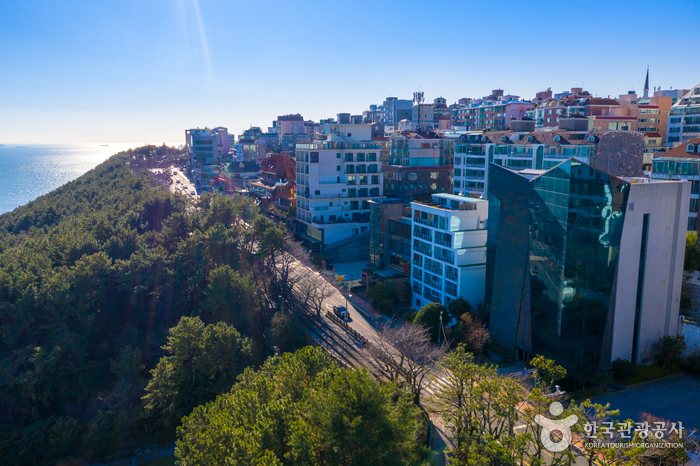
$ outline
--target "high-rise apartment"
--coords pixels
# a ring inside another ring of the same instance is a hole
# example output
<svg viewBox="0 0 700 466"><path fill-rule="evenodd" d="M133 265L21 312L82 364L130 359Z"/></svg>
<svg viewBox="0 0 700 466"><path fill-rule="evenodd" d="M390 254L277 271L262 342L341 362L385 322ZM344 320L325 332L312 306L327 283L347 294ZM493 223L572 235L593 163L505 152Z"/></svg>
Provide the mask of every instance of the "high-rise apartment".
<svg viewBox="0 0 700 466"><path fill-rule="evenodd" d="M383 197L383 178L380 159L381 144L361 142L334 134L329 134L327 140L296 145L297 205L298 234L307 241L314 250L321 251L330 245L367 231L369 226L369 200Z"/></svg>

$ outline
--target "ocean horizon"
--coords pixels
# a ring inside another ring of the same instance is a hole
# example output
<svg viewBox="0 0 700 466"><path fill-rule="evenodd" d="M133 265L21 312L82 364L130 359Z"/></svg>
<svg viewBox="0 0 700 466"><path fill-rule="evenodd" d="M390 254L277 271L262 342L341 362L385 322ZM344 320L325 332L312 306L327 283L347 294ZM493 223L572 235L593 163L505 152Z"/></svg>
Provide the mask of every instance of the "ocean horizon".
<svg viewBox="0 0 700 466"><path fill-rule="evenodd" d="M81 176L116 153L145 145L145 143L100 143L44 144L0 143L0 215L11 211L36 199Z"/></svg>

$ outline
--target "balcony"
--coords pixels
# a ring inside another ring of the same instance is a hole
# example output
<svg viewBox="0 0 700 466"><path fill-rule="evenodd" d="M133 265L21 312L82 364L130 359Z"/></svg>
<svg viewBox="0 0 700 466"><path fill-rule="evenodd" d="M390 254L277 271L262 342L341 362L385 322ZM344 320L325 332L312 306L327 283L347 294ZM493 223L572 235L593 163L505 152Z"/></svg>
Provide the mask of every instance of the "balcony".
<svg viewBox="0 0 700 466"><path fill-rule="evenodd" d="M440 255L436 254L435 257L436 260L439 260L447 263L454 264L454 258L443 255Z"/></svg>
<svg viewBox="0 0 700 466"><path fill-rule="evenodd" d="M457 291L456 289L446 288L445 291L446 294L453 297L457 297Z"/></svg>
<svg viewBox="0 0 700 466"><path fill-rule="evenodd" d="M426 241L432 241L431 235L426 234L422 233L418 233L414 231L414 237L416 237L422 239Z"/></svg>
<svg viewBox="0 0 700 466"><path fill-rule="evenodd" d="M426 279L424 282L427 285L435 289L442 291L442 285L438 282Z"/></svg>
<svg viewBox="0 0 700 466"><path fill-rule="evenodd" d="M422 219L418 219L414 218L414 221L417 223L428 226L434 228L438 228L438 226L437 222L431 222L427 220Z"/></svg>
<svg viewBox="0 0 700 466"><path fill-rule="evenodd" d="M412 288L412 292L417 294L419 295L421 294L421 290L420 286L415 286L415 284Z"/></svg>
<svg viewBox="0 0 700 466"><path fill-rule="evenodd" d="M456 274L446 273L445 276L445 278L454 282L457 282L458 279Z"/></svg>
<svg viewBox="0 0 700 466"><path fill-rule="evenodd" d="M442 268L429 265L425 264L424 268L434 273L441 275L442 273Z"/></svg>
<svg viewBox="0 0 700 466"><path fill-rule="evenodd" d="M422 262L419 260L414 259L413 261L412 261L414 265L418 265L416 266L422 267Z"/></svg>
<svg viewBox="0 0 700 466"><path fill-rule="evenodd" d="M431 256L431 251L428 249L423 249L415 245L413 246L413 250L427 256Z"/></svg>
<svg viewBox="0 0 700 466"><path fill-rule="evenodd" d="M448 247L452 248L451 244L451 241L447 241L438 239L435 239L435 243L441 246Z"/></svg>

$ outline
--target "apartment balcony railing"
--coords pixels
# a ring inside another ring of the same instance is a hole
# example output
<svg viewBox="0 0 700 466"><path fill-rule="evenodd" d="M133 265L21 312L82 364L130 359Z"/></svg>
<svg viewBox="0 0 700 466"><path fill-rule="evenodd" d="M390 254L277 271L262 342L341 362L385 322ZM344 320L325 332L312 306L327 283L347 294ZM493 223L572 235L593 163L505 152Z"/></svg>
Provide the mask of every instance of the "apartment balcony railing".
<svg viewBox="0 0 700 466"><path fill-rule="evenodd" d="M451 247L451 241L447 241L438 239L435 239L434 242L440 246Z"/></svg>
<svg viewBox="0 0 700 466"><path fill-rule="evenodd" d="M457 291L456 289L446 288L445 291L446 294L453 297L457 297Z"/></svg>
<svg viewBox="0 0 700 466"><path fill-rule="evenodd" d="M455 274L446 273L445 275L446 279L450 280L454 282L457 282L457 275Z"/></svg>
<svg viewBox="0 0 700 466"><path fill-rule="evenodd" d="M421 239L428 241L430 241L432 240L431 235L420 233L414 232L414 236Z"/></svg>
<svg viewBox="0 0 700 466"><path fill-rule="evenodd" d="M415 286L415 284L412 288L413 293L419 294L419 295L421 294L421 290L419 286Z"/></svg>
<svg viewBox="0 0 700 466"><path fill-rule="evenodd" d="M424 255L431 256L431 251L429 250L423 249L419 247L414 245L413 248L413 250L418 252Z"/></svg>
<svg viewBox="0 0 700 466"><path fill-rule="evenodd" d="M441 291L442 290L442 286L440 282L438 282L430 280L424 280L424 283L431 287Z"/></svg>
<svg viewBox="0 0 700 466"><path fill-rule="evenodd" d="M425 264L424 268L434 273L442 275L442 268L429 265Z"/></svg>
<svg viewBox="0 0 700 466"><path fill-rule="evenodd" d="M381 144L367 143L359 144L355 144L344 142L317 142L309 144L302 144L296 143L296 150L306 150L329 149L381 149Z"/></svg>
<svg viewBox="0 0 700 466"><path fill-rule="evenodd" d="M454 258L448 256L436 254L435 257L435 259L452 264L454 264Z"/></svg>
<svg viewBox="0 0 700 466"><path fill-rule="evenodd" d="M357 218L349 219L339 218L335 220L324 219L315 217L311 218L311 223L319 225L333 224L356 223L369 223L369 218L361 218L363 219Z"/></svg>
<svg viewBox="0 0 700 466"><path fill-rule="evenodd" d="M414 259L413 261L412 261L414 265L418 265L416 266L422 267L422 262L419 260Z"/></svg>
<svg viewBox="0 0 700 466"><path fill-rule="evenodd" d="M417 223L435 228L438 228L438 226L437 222L431 222L427 220L422 219L418 219L414 218L414 221Z"/></svg>

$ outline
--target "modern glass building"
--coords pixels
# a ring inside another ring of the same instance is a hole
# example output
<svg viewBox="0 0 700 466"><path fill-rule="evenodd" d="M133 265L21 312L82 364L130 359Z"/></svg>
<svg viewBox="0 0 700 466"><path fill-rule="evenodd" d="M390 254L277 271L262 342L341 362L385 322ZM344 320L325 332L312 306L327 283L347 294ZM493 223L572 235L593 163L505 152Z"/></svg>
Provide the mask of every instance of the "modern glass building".
<svg viewBox="0 0 700 466"><path fill-rule="evenodd" d="M491 164L489 176L489 221L487 255L486 301L490 306L490 327L494 340L512 349L516 358L523 362L540 353L566 367L571 378L587 377L619 358L638 363L645 363L659 337L678 334L678 313L690 188L687 182L615 177L574 159L570 159L548 170L515 170Z"/></svg>
<svg viewBox="0 0 700 466"><path fill-rule="evenodd" d="M613 287L619 252L621 235L630 183L571 159L549 170L528 170L517 172L492 165L489 186L489 216L490 220L487 261L487 296L491 305L491 328L497 341L505 345L514 345L518 359L527 360L531 355L543 354L570 369L595 371L599 363L606 323L613 296Z"/></svg>

